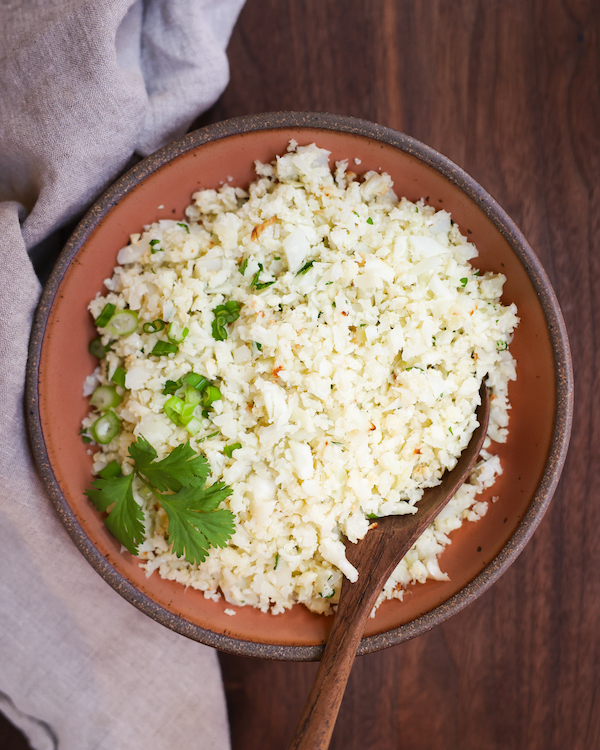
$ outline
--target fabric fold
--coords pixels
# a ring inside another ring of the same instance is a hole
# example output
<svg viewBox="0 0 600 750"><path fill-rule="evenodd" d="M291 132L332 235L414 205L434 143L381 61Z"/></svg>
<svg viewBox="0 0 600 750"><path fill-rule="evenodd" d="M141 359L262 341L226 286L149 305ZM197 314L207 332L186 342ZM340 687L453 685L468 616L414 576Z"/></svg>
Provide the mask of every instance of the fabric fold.
<svg viewBox="0 0 600 750"><path fill-rule="evenodd" d="M216 652L165 629L132 607L102 580L79 553L55 515L37 477L29 449L23 411L23 394L30 327L41 288L27 251L35 247L38 260L52 251L51 242L38 244L81 213L112 182L134 154L146 155L185 132L193 120L215 102L229 80L225 49L243 0L108 0L100 4L86 0L15 0L0 6L0 425L0 710L27 735L34 750L131 750L143 747L223 749L229 747L226 709Z"/></svg>

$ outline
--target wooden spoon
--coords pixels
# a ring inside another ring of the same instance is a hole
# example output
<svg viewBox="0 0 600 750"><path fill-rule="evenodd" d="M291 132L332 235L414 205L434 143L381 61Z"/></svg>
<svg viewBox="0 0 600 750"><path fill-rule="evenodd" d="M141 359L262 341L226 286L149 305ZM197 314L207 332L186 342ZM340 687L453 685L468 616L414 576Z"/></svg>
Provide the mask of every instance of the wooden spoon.
<svg viewBox="0 0 600 750"><path fill-rule="evenodd" d="M356 544L346 543L347 558L360 572L356 584L343 579L337 612L320 665L302 714L288 750L326 750L329 744L347 681L367 620L384 585L399 562L469 476L478 457L487 433L490 406L488 390L484 381L480 389L481 403L476 413L479 424L454 469L445 475L439 486L426 489L418 505L418 512L412 515L390 516L377 519L365 537Z"/></svg>

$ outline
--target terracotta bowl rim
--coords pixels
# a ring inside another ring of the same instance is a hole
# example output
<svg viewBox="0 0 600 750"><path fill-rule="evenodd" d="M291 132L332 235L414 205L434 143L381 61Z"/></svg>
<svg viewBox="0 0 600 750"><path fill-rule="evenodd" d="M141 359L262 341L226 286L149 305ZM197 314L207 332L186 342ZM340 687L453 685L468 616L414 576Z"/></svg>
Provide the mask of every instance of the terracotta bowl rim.
<svg viewBox="0 0 600 750"><path fill-rule="evenodd" d="M358 135L394 146L431 166L471 198L504 236L526 270L541 304L551 342L556 380L556 411L550 448L542 477L528 509L514 533L496 557L466 586L445 602L411 622L387 632L363 638L357 653L366 654L397 644L426 632L460 611L488 589L516 559L534 532L547 509L557 485L567 453L573 414L573 371L567 332L555 293L540 262L516 225L494 199L472 178L449 159L412 137L379 124L343 115L307 112L274 112L233 118L191 132L147 157L118 179L92 206L77 226L58 259L43 292L35 315L30 341L26 383L26 415L32 450L42 482L59 517L77 547L102 578L127 600L154 620L183 635L226 652L253 657L295 661L319 660L324 647L265 644L242 640L204 629L170 612L138 590L105 559L82 529L60 488L53 472L45 446L40 419L38 383L41 351L49 315L67 269L93 230L122 197L167 162L198 146L231 136L263 130L294 128L315 128Z"/></svg>

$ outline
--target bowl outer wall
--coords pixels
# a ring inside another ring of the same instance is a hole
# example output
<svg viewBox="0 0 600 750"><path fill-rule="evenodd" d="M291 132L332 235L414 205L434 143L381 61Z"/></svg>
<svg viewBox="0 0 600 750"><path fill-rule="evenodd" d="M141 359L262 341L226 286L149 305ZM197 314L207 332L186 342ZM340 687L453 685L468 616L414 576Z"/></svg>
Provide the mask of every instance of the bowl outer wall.
<svg viewBox="0 0 600 750"><path fill-rule="evenodd" d="M352 118L308 113L275 113L234 119L191 133L140 163L112 186L86 215L65 247L43 294L32 331L27 388L27 415L34 453L44 485L70 536L97 571L119 592L148 615L180 633L229 652L270 658L304 660L319 658L331 621L299 607L275 619L250 608L240 608L234 618L223 614L226 604L205 600L201 593L153 576L148 580L128 553L124 556L81 491L89 485L91 462L77 436L79 421L87 411L87 402L79 394L82 380L94 367L94 358L80 355L95 334L86 306L113 268L118 249L127 242L129 233L159 218L180 218L193 190L215 186L232 175L234 184L247 184L252 177L253 159L267 160L282 152L291 136L302 143L316 142L332 150L334 158L361 158L360 170L383 168L392 174L399 193L414 200L424 196L437 208L446 208L481 252L473 264L507 274L504 300L517 302L522 320L511 348L518 361L519 380L510 388L513 407L509 443L498 447L506 471L488 495L501 497L478 524L466 524L451 536L454 542L440 558L452 581L413 586L404 602L385 603L368 627L358 653L374 651L418 635L454 614L487 589L518 555L540 521L556 486L567 450L572 411L573 386L568 342L559 306L541 265L517 228L492 198L456 165L414 139L386 128ZM64 363L69 362L67 378Z"/></svg>

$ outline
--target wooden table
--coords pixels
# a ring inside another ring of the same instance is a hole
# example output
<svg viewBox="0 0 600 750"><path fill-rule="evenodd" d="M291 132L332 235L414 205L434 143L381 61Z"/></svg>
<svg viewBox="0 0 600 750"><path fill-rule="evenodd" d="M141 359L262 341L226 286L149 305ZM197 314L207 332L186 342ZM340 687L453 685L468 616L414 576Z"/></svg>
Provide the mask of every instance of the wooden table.
<svg viewBox="0 0 600 750"><path fill-rule="evenodd" d="M594 750L600 747L600 542L600 304L600 3L589 0L288 0L248 0L230 42L231 83L221 99L197 124L203 125L241 114L287 109L337 112L373 120L408 133L445 154L480 182L516 221L543 262L559 298L570 334L576 379L576 406L571 450L553 504L526 550L496 585L466 610L423 637L356 661L331 745L332 750L564 750ZM234 750L284 750L316 670L316 665L268 662L221 655L229 706ZM0 726L0 748L26 748L7 726Z"/></svg>

